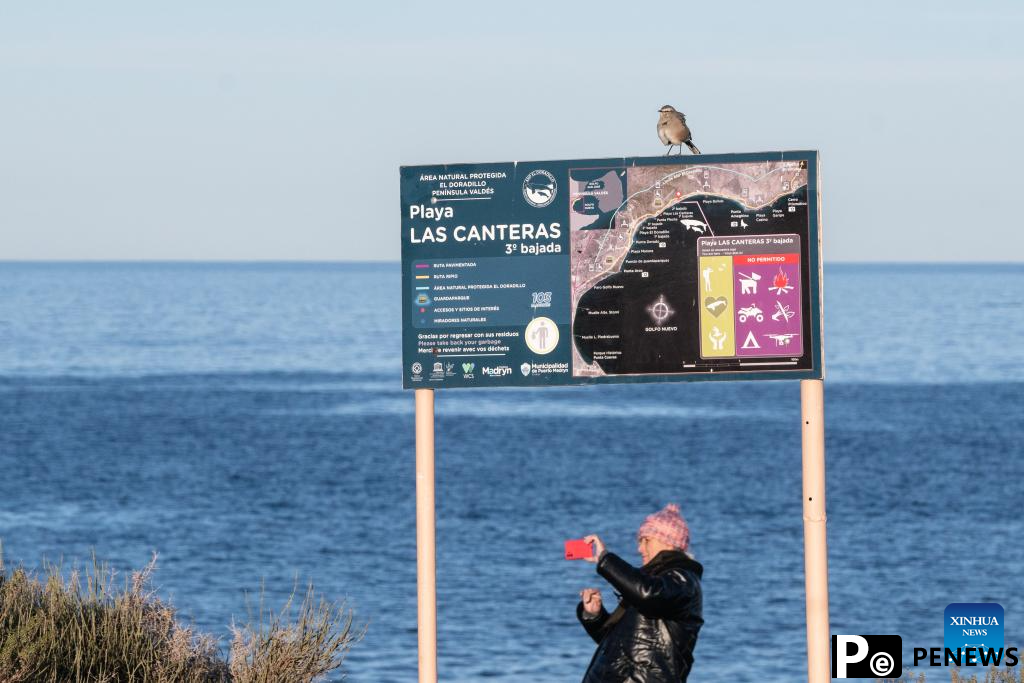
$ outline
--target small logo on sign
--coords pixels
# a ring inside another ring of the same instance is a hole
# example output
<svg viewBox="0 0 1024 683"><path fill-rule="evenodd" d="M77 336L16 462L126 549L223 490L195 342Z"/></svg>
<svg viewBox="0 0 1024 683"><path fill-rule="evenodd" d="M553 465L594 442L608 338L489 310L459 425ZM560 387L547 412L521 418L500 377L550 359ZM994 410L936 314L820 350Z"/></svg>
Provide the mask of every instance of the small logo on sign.
<svg viewBox="0 0 1024 683"><path fill-rule="evenodd" d="M548 291L549 292L532 292L532 300L531 307L535 308L544 307L550 307L552 299L552 292Z"/></svg>
<svg viewBox="0 0 1024 683"><path fill-rule="evenodd" d="M520 368L521 371L524 376L529 376L532 368L531 364L528 362L524 362Z"/></svg>
<svg viewBox="0 0 1024 683"><path fill-rule="evenodd" d="M527 202L535 207L541 208L549 205L554 200L557 190L557 184L554 175L545 170L538 169L529 173L524 180L523 187L523 195Z"/></svg>
<svg viewBox="0 0 1024 683"><path fill-rule="evenodd" d="M533 353L540 355L547 354L554 350L558 343L559 333L557 324L548 317L536 317L528 325L524 333L527 346Z"/></svg>

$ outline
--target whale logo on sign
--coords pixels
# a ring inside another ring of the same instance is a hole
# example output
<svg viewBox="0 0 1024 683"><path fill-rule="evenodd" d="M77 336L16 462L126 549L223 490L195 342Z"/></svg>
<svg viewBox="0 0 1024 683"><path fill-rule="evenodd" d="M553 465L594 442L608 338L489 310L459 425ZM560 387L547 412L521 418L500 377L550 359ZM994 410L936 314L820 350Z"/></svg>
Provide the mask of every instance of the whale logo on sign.
<svg viewBox="0 0 1024 683"><path fill-rule="evenodd" d="M538 169L529 173L524 180L523 187L524 199L533 206L540 208L548 206L555 198L557 191L557 184L554 175L545 170Z"/></svg>

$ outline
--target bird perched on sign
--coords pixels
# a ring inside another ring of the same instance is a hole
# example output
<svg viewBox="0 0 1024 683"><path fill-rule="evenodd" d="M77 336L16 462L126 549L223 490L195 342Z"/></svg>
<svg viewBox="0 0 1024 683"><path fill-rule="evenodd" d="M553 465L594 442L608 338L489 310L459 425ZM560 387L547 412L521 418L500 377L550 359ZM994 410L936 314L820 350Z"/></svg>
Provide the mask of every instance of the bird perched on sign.
<svg viewBox="0 0 1024 683"><path fill-rule="evenodd" d="M681 148L684 143L694 155L702 153L691 140L691 132L686 122L685 115L668 104L659 109L660 115L657 127L658 136L663 144L669 146L668 155L672 150L672 146L679 145L681 155Z"/></svg>

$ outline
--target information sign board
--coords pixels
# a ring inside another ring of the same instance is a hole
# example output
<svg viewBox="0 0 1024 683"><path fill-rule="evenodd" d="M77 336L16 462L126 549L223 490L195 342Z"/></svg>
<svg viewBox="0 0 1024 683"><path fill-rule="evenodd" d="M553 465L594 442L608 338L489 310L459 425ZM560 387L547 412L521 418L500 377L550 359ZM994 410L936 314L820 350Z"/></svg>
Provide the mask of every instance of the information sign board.
<svg viewBox="0 0 1024 683"><path fill-rule="evenodd" d="M800 151L745 154L423 166L401 168L403 387L410 388L525 386L673 380L822 378L818 153Z"/></svg>

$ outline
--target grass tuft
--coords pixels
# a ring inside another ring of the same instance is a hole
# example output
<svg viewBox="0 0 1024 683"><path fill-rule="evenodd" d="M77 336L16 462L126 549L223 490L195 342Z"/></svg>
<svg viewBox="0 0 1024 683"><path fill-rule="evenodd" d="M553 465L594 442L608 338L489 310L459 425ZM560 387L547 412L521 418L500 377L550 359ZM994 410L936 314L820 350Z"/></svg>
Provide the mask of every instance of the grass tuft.
<svg viewBox="0 0 1024 683"><path fill-rule="evenodd" d="M261 589L259 612L245 624L231 626L234 638L227 660L222 656L217 638L179 623L174 607L156 597L151 582L156 566L156 555L146 567L127 576L122 587L115 584L115 573L95 558L84 573L75 568L65 579L60 566L45 564L41 573L29 573L21 567L6 569L0 545L0 682L12 683L313 683L340 669L347 652L366 632L353 630L353 612L316 596L311 584L297 605L295 590L280 613L267 610Z"/></svg>

